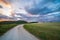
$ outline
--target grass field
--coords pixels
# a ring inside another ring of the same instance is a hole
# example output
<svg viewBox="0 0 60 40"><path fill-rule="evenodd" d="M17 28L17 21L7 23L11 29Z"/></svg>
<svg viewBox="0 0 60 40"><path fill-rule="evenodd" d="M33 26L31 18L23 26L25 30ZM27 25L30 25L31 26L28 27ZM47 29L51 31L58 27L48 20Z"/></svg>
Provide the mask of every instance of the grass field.
<svg viewBox="0 0 60 40"><path fill-rule="evenodd" d="M10 29L17 25L18 24L1 24L0 27L0 37L2 35Z"/></svg>
<svg viewBox="0 0 60 40"><path fill-rule="evenodd" d="M1 36L9 30L17 25L26 23L28 22L22 21L6 21L4 22L0 22L0 36Z"/></svg>
<svg viewBox="0 0 60 40"><path fill-rule="evenodd" d="M25 23L24 28L37 37L43 40L60 40L60 23L29 23L31 24L26 24Z"/></svg>

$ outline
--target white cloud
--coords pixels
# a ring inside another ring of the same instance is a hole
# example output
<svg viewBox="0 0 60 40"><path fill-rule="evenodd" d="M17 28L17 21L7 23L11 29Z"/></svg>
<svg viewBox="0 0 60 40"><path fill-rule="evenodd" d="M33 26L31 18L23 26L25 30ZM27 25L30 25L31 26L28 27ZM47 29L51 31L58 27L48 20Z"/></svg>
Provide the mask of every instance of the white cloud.
<svg viewBox="0 0 60 40"><path fill-rule="evenodd" d="M16 14L20 14L24 15L28 17L39 17L41 15L33 15L29 13L26 11L24 10L26 9L19 9L15 11L16 13ZM21 15L19 15L19 16L20 16Z"/></svg>
<svg viewBox="0 0 60 40"><path fill-rule="evenodd" d="M57 4L50 2L45 5L47 8L53 10L51 11L58 9L60 7L60 3L55 3Z"/></svg>
<svg viewBox="0 0 60 40"><path fill-rule="evenodd" d="M39 17L41 15L37 15L27 14L28 17Z"/></svg>
<svg viewBox="0 0 60 40"><path fill-rule="evenodd" d="M44 16L51 16L52 15L53 16L59 14L60 14L59 10L58 12L49 13L46 15Z"/></svg>
<svg viewBox="0 0 60 40"><path fill-rule="evenodd" d="M60 15L60 12L52 12L54 13L50 13L43 16L45 17L42 17L47 19L48 22L49 21L57 20L58 15ZM47 20L43 19L44 20L46 21Z"/></svg>

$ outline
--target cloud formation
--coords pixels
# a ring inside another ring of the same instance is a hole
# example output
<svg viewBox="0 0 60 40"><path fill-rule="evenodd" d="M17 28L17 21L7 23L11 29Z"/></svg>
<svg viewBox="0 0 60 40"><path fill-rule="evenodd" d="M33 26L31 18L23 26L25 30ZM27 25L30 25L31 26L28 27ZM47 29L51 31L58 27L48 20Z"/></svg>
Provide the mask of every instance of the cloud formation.
<svg viewBox="0 0 60 40"><path fill-rule="evenodd" d="M5 1L11 4L13 12L15 13L15 17L13 18L25 19L23 20L32 21L60 21L59 16L60 18L60 11L59 13L60 9L60 0L5 0L4 3ZM0 7L1 7L1 6L0 5Z"/></svg>

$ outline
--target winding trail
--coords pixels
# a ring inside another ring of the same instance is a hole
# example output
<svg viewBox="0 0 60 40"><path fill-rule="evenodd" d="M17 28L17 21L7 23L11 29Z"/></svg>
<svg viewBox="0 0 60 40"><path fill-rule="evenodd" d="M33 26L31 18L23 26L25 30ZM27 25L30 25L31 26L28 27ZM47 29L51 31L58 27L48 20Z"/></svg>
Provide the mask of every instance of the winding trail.
<svg viewBox="0 0 60 40"><path fill-rule="evenodd" d="M6 33L2 36L1 35L0 40L40 40L28 32L23 28L23 24L21 25L19 25L14 28L13 28Z"/></svg>

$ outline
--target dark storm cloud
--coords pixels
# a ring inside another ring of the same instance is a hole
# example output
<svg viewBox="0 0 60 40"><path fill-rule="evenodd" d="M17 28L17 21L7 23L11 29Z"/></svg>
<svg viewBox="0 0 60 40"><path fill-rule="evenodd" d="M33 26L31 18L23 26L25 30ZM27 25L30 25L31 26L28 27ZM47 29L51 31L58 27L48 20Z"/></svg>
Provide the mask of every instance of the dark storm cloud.
<svg viewBox="0 0 60 40"><path fill-rule="evenodd" d="M5 18L5 19L9 17L1 14L0 13L0 18Z"/></svg>
<svg viewBox="0 0 60 40"><path fill-rule="evenodd" d="M33 7L29 8L27 6L26 10L31 13L34 14L42 14L42 15L54 12L59 11L60 11L60 1L58 0L45 0L41 2L40 1L37 5L35 1L35 5Z"/></svg>
<svg viewBox="0 0 60 40"><path fill-rule="evenodd" d="M1 6L0 4L0 8L4 8Z"/></svg>

